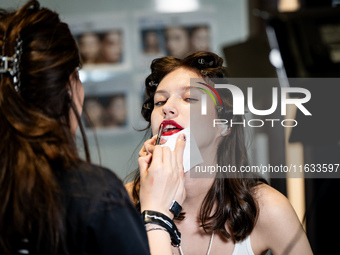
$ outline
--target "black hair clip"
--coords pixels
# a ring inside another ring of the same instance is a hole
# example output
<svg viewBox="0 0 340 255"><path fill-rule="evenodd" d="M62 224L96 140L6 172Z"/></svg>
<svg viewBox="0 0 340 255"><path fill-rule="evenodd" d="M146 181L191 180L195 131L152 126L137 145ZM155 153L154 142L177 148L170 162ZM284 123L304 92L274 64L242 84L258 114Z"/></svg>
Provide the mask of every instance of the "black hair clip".
<svg viewBox="0 0 340 255"><path fill-rule="evenodd" d="M201 71L200 69L200 71L202 75L203 76L207 76L209 74L207 72L202 69Z"/></svg>
<svg viewBox="0 0 340 255"><path fill-rule="evenodd" d="M151 103L149 102L143 104L143 108L148 110L152 109Z"/></svg>
<svg viewBox="0 0 340 255"><path fill-rule="evenodd" d="M214 60L208 61L207 60L203 58L199 58L198 61L198 63L202 69L203 66L203 68L212 67L214 64Z"/></svg>
<svg viewBox="0 0 340 255"><path fill-rule="evenodd" d="M217 112L219 113L223 110L223 106L216 106Z"/></svg>
<svg viewBox="0 0 340 255"><path fill-rule="evenodd" d="M205 60L203 58L199 58L201 59L198 59L198 63L201 65L204 65L205 64Z"/></svg>
<svg viewBox="0 0 340 255"><path fill-rule="evenodd" d="M157 88L158 85L159 84L153 81L150 81L149 84L150 87L156 86Z"/></svg>

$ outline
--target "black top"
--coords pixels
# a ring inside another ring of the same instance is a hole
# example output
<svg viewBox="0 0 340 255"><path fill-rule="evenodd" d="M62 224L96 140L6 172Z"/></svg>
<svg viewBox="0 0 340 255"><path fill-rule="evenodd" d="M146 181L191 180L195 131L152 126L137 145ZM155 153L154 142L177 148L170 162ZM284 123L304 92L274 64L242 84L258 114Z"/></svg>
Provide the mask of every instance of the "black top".
<svg viewBox="0 0 340 255"><path fill-rule="evenodd" d="M61 195L61 200L64 207L64 222L66 229L66 235L64 243L66 243L66 248L62 248L59 254L76 255L89 255L93 254L97 255L116 254L122 255L126 254L150 254L146 232L140 215L132 204L121 180L110 170L84 163L77 169L73 169L57 172L57 179L60 185ZM32 237L29 237L29 244L24 245L29 248L30 254L36 254L35 248L30 245L35 243ZM44 247L39 248L43 251Z"/></svg>

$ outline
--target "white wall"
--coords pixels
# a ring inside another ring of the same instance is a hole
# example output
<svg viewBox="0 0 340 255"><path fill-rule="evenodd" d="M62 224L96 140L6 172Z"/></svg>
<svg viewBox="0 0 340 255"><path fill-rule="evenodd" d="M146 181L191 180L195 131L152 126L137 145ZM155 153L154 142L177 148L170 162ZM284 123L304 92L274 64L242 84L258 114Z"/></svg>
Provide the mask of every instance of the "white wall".
<svg viewBox="0 0 340 255"><path fill-rule="evenodd" d="M240 41L245 40L248 34L247 15L247 0L198 0L200 5L199 11L203 12L208 9L214 11L213 22L215 27L213 51L223 57L222 50L222 46ZM133 17L136 12L140 13L145 12L155 11L155 0L54 0L40 0L41 5L49 8L59 13L64 20L75 15L80 15L85 16L94 13L106 13L110 12L119 13L125 13L128 17L128 33L132 33L130 38L134 38L135 26ZM131 130L127 132L121 132L117 134L97 134L101 158L101 164L112 169L122 178L129 172L136 167L136 153L130 162L132 152L136 149L144 134ZM147 70L137 70L133 64L136 57L138 45L134 40L130 40L127 47L132 51L128 56L131 64L129 68L119 75L127 75L136 83L147 74ZM27 2L22 0L0 0L0 8L6 8L11 7L16 8ZM99 162L97 150L93 137L90 133L89 137L92 155L95 162ZM140 112L138 100L131 100L131 111ZM137 97L138 91L137 85L130 87ZM136 123L141 120L136 118ZM139 146L137 152L139 151Z"/></svg>

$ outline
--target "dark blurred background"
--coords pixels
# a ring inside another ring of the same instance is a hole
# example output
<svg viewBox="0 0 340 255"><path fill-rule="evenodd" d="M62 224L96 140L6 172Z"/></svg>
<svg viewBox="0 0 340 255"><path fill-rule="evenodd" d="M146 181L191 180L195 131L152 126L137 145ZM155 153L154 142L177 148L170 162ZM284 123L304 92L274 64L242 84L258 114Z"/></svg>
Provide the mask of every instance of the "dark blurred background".
<svg viewBox="0 0 340 255"><path fill-rule="evenodd" d="M303 78L333 78L340 77L340 14L339 1L315 0L287 1L288 6L281 10L283 1L269 0L250 0L248 5L249 21L249 37L245 42L224 46L224 53L232 77L252 78L256 77ZM303 152L301 160L304 164L317 163L339 163L340 155L340 99L340 85L337 81L329 82L306 84L305 88L311 92L312 98L307 105L313 116L307 117L297 110L296 119L299 123L297 127L293 128L287 138L289 143L285 143L285 136L282 126L268 130L269 140L269 162L274 165L285 164L290 144L302 143ZM301 186L303 190L305 218L304 223L314 254L338 254L338 235L337 231L340 227L340 220L338 212L340 205L340 180L336 178L310 178L305 177ZM290 178L270 178L270 184L288 196ZM278 62L275 69L269 59L270 53L274 50L280 52L282 63ZM263 88L261 103L265 106L267 98L272 101L267 89ZM275 116L279 118L283 116Z"/></svg>

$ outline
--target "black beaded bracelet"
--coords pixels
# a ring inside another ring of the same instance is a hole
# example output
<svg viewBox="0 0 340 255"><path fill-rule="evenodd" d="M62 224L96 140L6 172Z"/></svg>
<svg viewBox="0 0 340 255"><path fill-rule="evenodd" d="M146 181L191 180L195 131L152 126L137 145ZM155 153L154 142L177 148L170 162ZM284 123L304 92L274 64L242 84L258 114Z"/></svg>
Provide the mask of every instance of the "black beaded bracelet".
<svg viewBox="0 0 340 255"><path fill-rule="evenodd" d="M182 209L181 205L176 201L174 199L169 209L174 215L175 218L177 218L180 214L182 210Z"/></svg>
<svg viewBox="0 0 340 255"><path fill-rule="evenodd" d="M142 216L142 217L144 224L150 224L150 223L158 225L165 228L169 233L171 238L171 243L174 247L178 247L180 245L181 239L181 234L174 223L170 218L163 214L159 212L146 210L147 211L143 211Z"/></svg>

